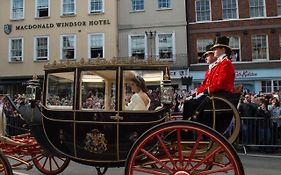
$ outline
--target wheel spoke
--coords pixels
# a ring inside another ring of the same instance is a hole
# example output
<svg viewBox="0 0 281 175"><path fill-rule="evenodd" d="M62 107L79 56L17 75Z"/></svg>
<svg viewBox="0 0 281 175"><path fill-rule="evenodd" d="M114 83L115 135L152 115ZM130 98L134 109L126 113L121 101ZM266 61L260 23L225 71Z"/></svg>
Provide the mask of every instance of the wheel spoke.
<svg viewBox="0 0 281 175"><path fill-rule="evenodd" d="M44 158L44 156L42 155L40 156L38 156L37 159L38 162Z"/></svg>
<svg viewBox="0 0 281 175"><path fill-rule="evenodd" d="M177 168L176 164L171 155L169 152L169 151L161 138L158 134L156 136L161 145L168 157L175 168Z"/></svg>
<svg viewBox="0 0 281 175"><path fill-rule="evenodd" d="M181 167L181 169L184 165L183 160L182 150L181 143L181 136L180 129L177 129L177 138L178 152L179 159Z"/></svg>
<svg viewBox="0 0 281 175"><path fill-rule="evenodd" d="M147 173L155 175L169 175L169 174L161 172L156 171L151 169L142 168L134 167L133 170L136 171L140 172Z"/></svg>
<svg viewBox="0 0 281 175"><path fill-rule="evenodd" d="M65 159L60 157L56 157L58 158L62 161L65 162L67 160Z"/></svg>
<svg viewBox="0 0 281 175"><path fill-rule="evenodd" d="M51 157L47 158L49 159L49 163L50 165L49 166L51 172L52 170L52 163L51 159L52 161Z"/></svg>
<svg viewBox="0 0 281 175"><path fill-rule="evenodd" d="M57 166L58 170L60 168L57 162L54 157L52 157L53 161L54 161L56 166Z"/></svg>
<svg viewBox="0 0 281 175"><path fill-rule="evenodd" d="M173 173L173 170L170 168L165 164L158 159L154 156L145 150L143 149L141 149L142 154L143 153L150 158L155 161L162 166L172 173Z"/></svg>
<svg viewBox="0 0 281 175"><path fill-rule="evenodd" d="M217 173L221 172L225 172L231 170L235 169L234 168L233 166L229 165L228 166L218 169L213 170L209 170L202 172L201 172L195 175L205 175Z"/></svg>
<svg viewBox="0 0 281 175"><path fill-rule="evenodd" d="M45 161L44 162L42 167L45 168L48 158L46 157Z"/></svg>
<svg viewBox="0 0 281 175"><path fill-rule="evenodd" d="M196 141L194 145L190 155L189 158L189 159L185 167L186 168L190 165L195 154L198 147L200 140L201 142L202 137L202 133L200 133L199 136L198 136Z"/></svg>
<svg viewBox="0 0 281 175"><path fill-rule="evenodd" d="M202 160L193 167L190 171L191 172L192 172L202 165L205 161L209 159L215 154L221 150L221 146L220 146L215 149L210 153Z"/></svg>

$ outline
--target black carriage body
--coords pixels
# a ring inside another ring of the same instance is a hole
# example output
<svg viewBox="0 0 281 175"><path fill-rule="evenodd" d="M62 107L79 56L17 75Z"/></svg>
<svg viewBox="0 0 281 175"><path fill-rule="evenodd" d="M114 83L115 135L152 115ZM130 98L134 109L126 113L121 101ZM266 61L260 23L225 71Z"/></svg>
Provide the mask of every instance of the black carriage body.
<svg viewBox="0 0 281 175"><path fill-rule="evenodd" d="M113 65L103 67L97 66L81 66L69 68L70 67L51 69L46 69L45 74L43 104L40 108L42 117L44 131L48 141L57 151L65 155L75 161L84 164L100 167L119 167L124 165L129 151L136 140L146 131L156 125L165 122L166 118L166 109L162 107L156 110L142 111L126 111L122 103L124 90L123 73L127 70L154 70L165 71L168 65L158 64L152 64L137 66L134 64L125 66L121 64L111 64ZM116 99L114 110L101 110L83 109L81 104L82 96L81 73L84 71L101 71L104 70L116 73L115 101ZM59 73L62 72L73 72L75 76L74 80L73 95L73 106L69 109L53 109L47 107L48 81L48 76L53 73Z"/></svg>

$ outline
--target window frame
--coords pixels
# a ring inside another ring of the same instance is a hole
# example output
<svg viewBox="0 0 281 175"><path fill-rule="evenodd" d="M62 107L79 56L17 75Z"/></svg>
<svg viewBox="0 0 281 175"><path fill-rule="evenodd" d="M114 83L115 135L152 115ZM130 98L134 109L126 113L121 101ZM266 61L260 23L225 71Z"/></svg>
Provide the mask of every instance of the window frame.
<svg viewBox="0 0 281 175"><path fill-rule="evenodd" d="M12 37L14 38L9 38L9 51L8 55L9 63L23 63L24 61L24 37ZM12 40L20 40L18 39L23 40L20 42L22 42L21 46L22 48L21 53L22 51L21 61L12 61L11 58L12 54L11 53L12 44Z"/></svg>
<svg viewBox="0 0 281 175"><path fill-rule="evenodd" d="M39 18L39 19L43 18L47 18L50 17L50 0L48 0L48 16L44 16L42 17L38 16L38 1L40 0L35 0L35 18Z"/></svg>
<svg viewBox="0 0 281 175"><path fill-rule="evenodd" d="M77 58L77 35L75 34L63 34L61 35L60 36L60 60L76 60ZM63 58L63 37L67 37L65 36L74 36L74 58L72 59L67 59Z"/></svg>
<svg viewBox="0 0 281 175"><path fill-rule="evenodd" d="M104 0L100 0L102 1L102 7L101 11L91 11L91 4L92 0L88 0L88 14L94 15L97 14L101 14L105 12L105 4Z"/></svg>
<svg viewBox="0 0 281 175"><path fill-rule="evenodd" d="M89 68L83 68L78 70L78 75L81 77L78 79L79 83L79 88L78 92L80 93L79 102L79 110L87 111L102 112L109 112L104 109L91 109L83 108L83 100L82 85L83 83L82 78L83 72L92 71L90 72L103 71L114 71L116 76L116 78L113 82L115 85L117 87L118 80L118 75L117 77L119 70L117 68L113 68L105 70L102 68L93 68L95 69ZM118 102L119 98L117 94L118 94L118 88L117 88L116 88L114 92L116 94L115 97L115 109L113 110L108 110L111 112L117 112L118 104L119 104ZM107 93L103 94L106 95L106 94Z"/></svg>
<svg viewBox="0 0 281 175"><path fill-rule="evenodd" d="M251 45L252 52L251 50L252 56L252 60L253 62L264 61L269 61L269 44L268 35L266 34L254 34L256 35L252 35L251 37L251 41L252 47ZM260 35L265 35L266 37L266 49L267 47L266 54L266 58L264 59L254 59L253 56L253 44L252 40L253 42L253 37L258 36L262 36Z"/></svg>
<svg viewBox="0 0 281 175"><path fill-rule="evenodd" d="M197 65L198 64L206 64L206 62L203 63L199 62L202 57L201 56L199 60L199 53L203 53L202 56L206 51L206 46L211 45L209 44L213 44L214 40L210 38L197 38L196 43L196 49L198 61ZM204 46L200 46L205 50L203 52L199 52L198 47L199 40L201 40L203 42L204 39L204 43L208 43ZM210 42L205 42L208 41Z"/></svg>
<svg viewBox="0 0 281 175"><path fill-rule="evenodd" d="M131 11L134 12L140 12L145 11L145 4L144 0L142 0L143 2L143 9L139 9L137 10L133 8L134 6L133 5L133 1L135 0L131 0Z"/></svg>
<svg viewBox="0 0 281 175"><path fill-rule="evenodd" d="M132 57L132 37L144 36L144 42L145 46L144 51L145 49L144 54L144 59L145 61L148 57L148 47L147 40L148 42L147 37L145 34L129 34L128 37L128 56L131 57Z"/></svg>
<svg viewBox="0 0 281 175"><path fill-rule="evenodd" d="M23 1L23 8L22 17L18 18L14 18L13 15L13 5L15 0L10 0L10 20L23 20L25 17L25 0L21 0Z"/></svg>
<svg viewBox="0 0 281 175"><path fill-rule="evenodd" d="M236 62L242 62L241 52L242 54L241 49L241 37L237 35L232 35L234 36L228 36L229 38L233 37L237 37L238 38L239 52L239 58L240 60L239 61L233 60L231 61ZM235 48L234 48L235 51L237 49ZM232 49L233 50L233 46Z"/></svg>
<svg viewBox="0 0 281 175"><path fill-rule="evenodd" d="M252 9L251 4L251 0L249 0L249 18L263 18L267 17L266 10L266 4L265 0L262 0L264 5L263 7L263 11L264 15L262 16L251 16L251 7Z"/></svg>
<svg viewBox="0 0 281 175"><path fill-rule="evenodd" d="M196 23L201 23L208 22L212 21L212 6L211 8L212 3L211 0L208 0L210 9L209 12L210 10L209 14L210 18L209 20L198 21L197 18L198 17L197 12L197 6L196 2L198 1L202 1L200 0L195 0L195 17Z"/></svg>
<svg viewBox="0 0 281 175"><path fill-rule="evenodd" d="M90 59L94 59L96 58L91 58L91 36L96 35L102 35L103 43L103 47L102 45L103 51L103 57L99 57L101 58L105 58L105 33L89 33L88 36L88 58Z"/></svg>
<svg viewBox="0 0 281 175"><path fill-rule="evenodd" d="M77 78L77 73L75 69L69 69L71 70L66 70L59 72L54 71L46 73L45 76L46 77L44 82L45 82L44 88L44 92L43 101L45 106L49 109L61 110L63 110L56 107L49 106L47 103L48 102L49 86L49 79L50 75L58 73L73 73L74 75L73 87L72 88L73 94L72 99L73 97L72 103L71 110L74 110L76 108L75 103L76 103L76 99L75 97L77 93L77 91L75 87L75 82ZM69 110L67 107L70 107L68 106L62 106L64 107Z"/></svg>
<svg viewBox="0 0 281 175"><path fill-rule="evenodd" d="M165 32L167 33L157 33L155 38L156 40L155 44L156 48L155 47L156 55L157 59L160 60L172 61L176 61L176 41L175 41L176 39L175 32L169 32L171 33ZM173 46L172 50L173 54L172 58L166 59L162 59L160 58L159 49L160 51L159 46L159 35L170 35L168 34L172 34L172 48Z"/></svg>
<svg viewBox="0 0 281 175"><path fill-rule="evenodd" d="M50 46L49 48L50 43L49 36L45 35L43 37L43 35L41 36L35 36L34 39L34 56L33 56L34 58L34 62L40 62L49 61L50 55ZM46 58L46 60L41 60L39 59L38 61L37 53L38 55L37 50L37 39L38 39L41 38L47 38L47 57L43 57L41 58Z"/></svg>
<svg viewBox="0 0 281 175"><path fill-rule="evenodd" d="M76 13L77 8L77 6L76 8L77 4L76 0L73 0L74 4L74 9L73 13L64 13L64 7L63 9L64 1L65 0L61 0L61 5L60 9L61 7L60 12L61 14L60 15L64 17L65 16L73 16L77 15L77 11Z"/></svg>
<svg viewBox="0 0 281 175"><path fill-rule="evenodd" d="M234 0L236 1L236 17L234 18L224 18L224 10L223 5L224 7L223 1L224 0L221 1L222 9L222 19L225 20L230 20L239 19L239 7L238 0Z"/></svg>
<svg viewBox="0 0 281 175"><path fill-rule="evenodd" d="M158 0L157 3L158 10L161 10L172 9L172 5L171 0L168 0L169 6L170 7L160 7L160 1L162 0Z"/></svg>

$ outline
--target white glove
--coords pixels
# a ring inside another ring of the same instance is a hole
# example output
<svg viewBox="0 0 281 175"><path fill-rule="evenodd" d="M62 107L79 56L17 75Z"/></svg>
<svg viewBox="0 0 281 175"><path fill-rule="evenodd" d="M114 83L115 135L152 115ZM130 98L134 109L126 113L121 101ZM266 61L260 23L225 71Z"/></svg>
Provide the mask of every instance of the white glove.
<svg viewBox="0 0 281 175"><path fill-rule="evenodd" d="M194 96L194 99L197 99L204 95L204 93L202 93L198 94L195 98Z"/></svg>
<svg viewBox="0 0 281 175"><path fill-rule="evenodd" d="M185 99L188 101L192 99L194 97L190 96Z"/></svg>

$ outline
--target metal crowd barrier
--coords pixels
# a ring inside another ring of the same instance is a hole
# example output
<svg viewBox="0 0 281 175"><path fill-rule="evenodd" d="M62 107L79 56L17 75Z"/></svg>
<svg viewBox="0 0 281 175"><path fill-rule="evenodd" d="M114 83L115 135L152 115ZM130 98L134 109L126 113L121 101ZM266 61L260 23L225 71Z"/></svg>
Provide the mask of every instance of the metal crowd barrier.
<svg viewBox="0 0 281 175"><path fill-rule="evenodd" d="M258 149L259 151L268 150L273 151L277 150L281 148L281 126L278 127L277 121L279 119L281 123L281 118L269 119L267 119L259 117L241 117L241 126L239 138L237 141L238 145L243 147L244 153L247 154L247 148L253 147Z"/></svg>

